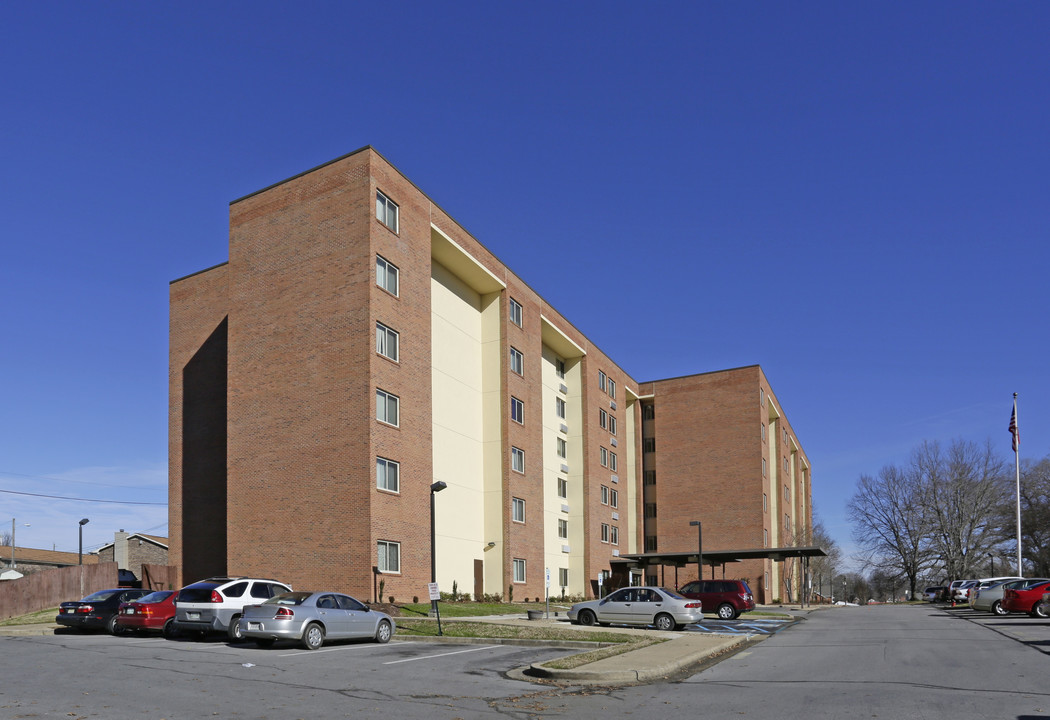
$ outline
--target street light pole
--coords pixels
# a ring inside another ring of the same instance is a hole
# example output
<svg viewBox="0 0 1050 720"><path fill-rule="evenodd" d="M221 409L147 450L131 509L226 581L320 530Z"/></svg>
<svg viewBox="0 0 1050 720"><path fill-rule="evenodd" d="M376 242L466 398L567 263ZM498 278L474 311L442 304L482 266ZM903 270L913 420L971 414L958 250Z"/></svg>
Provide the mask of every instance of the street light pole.
<svg viewBox="0 0 1050 720"><path fill-rule="evenodd" d="M447 488L447 484L442 481L436 481L430 485L430 508L431 542L431 583L437 583L436 572L436 551L435 547L436 543L435 516L435 494ZM442 635L437 599L431 599L431 610L438 620L438 635Z"/></svg>
<svg viewBox="0 0 1050 720"><path fill-rule="evenodd" d="M703 563L702 556L702 525L701 521L695 520L690 522L690 526L696 526L698 529L698 579L703 580L703 572L702 567Z"/></svg>
<svg viewBox="0 0 1050 720"><path fill-rule="evenodd" d="M83 532L83 526L89 522L89 518L84 518L79 521L79 540L78 561L78 565L82 565Z"/></svg>

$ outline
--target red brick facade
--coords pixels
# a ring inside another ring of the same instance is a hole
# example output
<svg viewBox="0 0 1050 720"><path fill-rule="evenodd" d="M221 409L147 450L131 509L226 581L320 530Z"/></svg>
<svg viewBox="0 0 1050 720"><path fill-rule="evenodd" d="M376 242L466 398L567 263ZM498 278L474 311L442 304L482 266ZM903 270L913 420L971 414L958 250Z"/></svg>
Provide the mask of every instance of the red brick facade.
<svg viewBox="0 0 1050 720"><path fill-rule="evenodd" d="M558 556L544 530L555 481L542 462L552 440L538 422L552 401L543 386L545 334L556 328L566 361L580 373L565 397L580 397L572 432L583 440L567 476L581 479L583 506L571 509L583 524L584 547L572 549L581 563L571 571L592 582L616 555L644 549L640 396L654 395L661 482L656 486L661 550L688 542L676 519L700 513L722 547L762 547L761 481L742 470L757 467L761 458L759 386L769 389L758 367L729 372L724 379L702 376L650 383L642 388L372 148L365 148L230 204L230 262L171 284L170 451L170 562L182 569L184 582L222 573L275 577L301 588L330 588L372 598L378 542L400 543L400 571L383 575L384 594L400 601L424 596L430 576L430 485L434 478L432 291L434 242L445 243L475 264L488 291L499 286L500 412L501 477L502 535L477 544L476 564L498 563L502 583L484 592L519 598L544 596L544 567ZM398 493L376 488L376 457L395 459L401 467ZM376 352L376 322L399 332L399 356L396 362ZM400 399L397 425L377 421L376 389ZM377 285L377 255L399 269L396 295ZM398 204L396 231L376 218L376 191ZM525 423L509 420L510 397L524 402ZM508 367L511 347L523 353L525 371L519 375ZM529 507L525 523L510 521L514 497ZM524 450L525 474L511 469L511 447ZM510 298L522 306L522 327L507 319ZM458 577L460 592L473 592L479 577ZM618 531L618 545L602 541L602 525ZM516 558L528 568L524 583L513 580ZM616 434L600 426L601 412L616 419ZM602 488L618 491L618 506L603 501ZM452 493L434 496L439 515L451 500ZM711 506L712 496L728 504L724 512Z"/></svg>

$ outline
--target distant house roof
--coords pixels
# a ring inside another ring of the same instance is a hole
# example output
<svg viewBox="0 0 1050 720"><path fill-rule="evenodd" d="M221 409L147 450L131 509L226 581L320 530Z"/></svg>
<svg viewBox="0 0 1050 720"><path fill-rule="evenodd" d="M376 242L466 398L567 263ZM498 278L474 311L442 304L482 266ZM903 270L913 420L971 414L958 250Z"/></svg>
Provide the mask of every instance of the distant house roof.
<svg viewBox="0 0 1050 720"><path fill-rule="evenodd" d="M78 553L28 548L15 546L15 561L16 565L23 563L27 564L40 565L65 566L78 564L80 556ZM0 546L0 561L10 564L11 556L11 546ZM100 561L96 555L84 553L82 557L84 564L96 564Z"/></svg>
<svg viewBox="0 0 1050 720"><path fill-rule="evenodd" d="M168 548L168 538L166 537L149 535L142 533L128 534L127 540L131 540L134 538L138 538L154 544L167 550ZM98 548L98 552L115 546L115 542L111 542Z"/></svg>

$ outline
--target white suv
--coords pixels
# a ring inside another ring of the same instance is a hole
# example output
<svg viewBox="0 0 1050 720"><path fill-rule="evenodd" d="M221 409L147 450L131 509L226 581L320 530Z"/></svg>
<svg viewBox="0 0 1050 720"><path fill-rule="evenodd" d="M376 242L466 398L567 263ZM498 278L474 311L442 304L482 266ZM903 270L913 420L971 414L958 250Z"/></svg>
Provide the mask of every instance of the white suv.
<svg viewBox="0 0 1050 720"><path fill-rule="evenodd" d="M244 605L258 604L278 594L293 591L289 585L271 579L215 577L194 583L183 588L177 593L175 601L176 611L174 626L177 632L202 637L211 632L225 632L230 640L242 640L239 622Z"/></svg>

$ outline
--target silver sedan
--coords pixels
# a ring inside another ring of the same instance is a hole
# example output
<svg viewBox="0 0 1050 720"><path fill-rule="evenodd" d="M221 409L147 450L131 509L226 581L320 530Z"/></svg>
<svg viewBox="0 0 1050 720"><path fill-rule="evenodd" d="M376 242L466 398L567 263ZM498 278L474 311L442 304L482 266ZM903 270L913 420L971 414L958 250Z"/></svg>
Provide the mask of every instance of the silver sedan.
<svg viewBox="0 0 1050 720"><path fill-rule="evenodd" d="M395 621L385 613L374 610L352 597L334 592L292 592L277 595L263 603L244 607L239 623L243 637L253 639L259 647L270 647L278 639L297 640L308 650L315 650L323 646L326 640L361 638L371 638L380 643L387 643L395 632Z"/></svg>
<svg viewBox="0 0 1050 720"><path fill-rule="evenodd" d="M568 612L570 622L586 625L626 624L652 626L664 631L677 629L684 625L698 622L703 619L701 601L684 598L673 590L661 587L631 587L617 590L603 599L574 604Z"/></svg>

